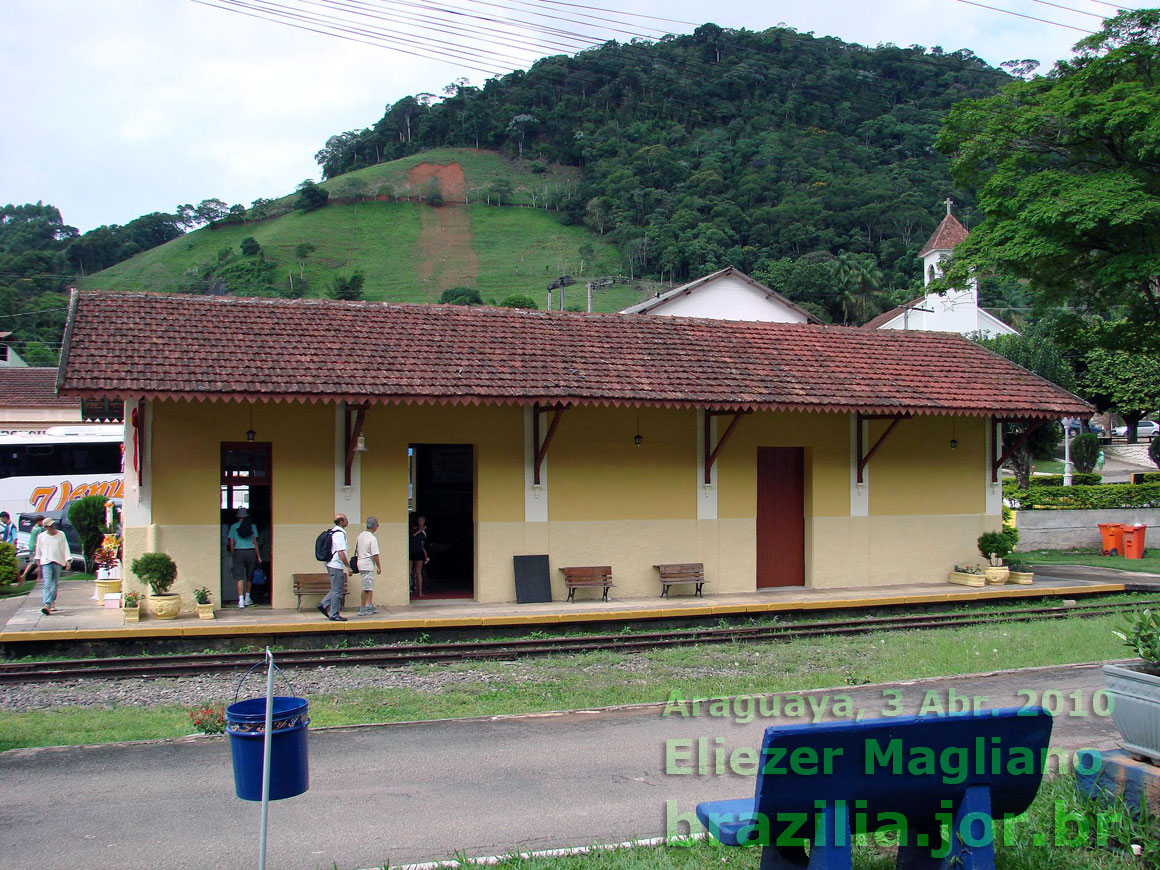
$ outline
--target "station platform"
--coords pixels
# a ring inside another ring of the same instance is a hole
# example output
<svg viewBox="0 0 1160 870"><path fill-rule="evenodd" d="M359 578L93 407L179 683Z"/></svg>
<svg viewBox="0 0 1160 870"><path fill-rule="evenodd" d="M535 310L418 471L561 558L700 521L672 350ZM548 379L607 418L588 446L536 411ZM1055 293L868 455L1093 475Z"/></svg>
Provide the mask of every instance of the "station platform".
<svg viewBox="0 0 1160 870"><path fill-rule="evenodd" d="M1037 575L1033 586L1004 585L977 588L938 583L876 587L815 589L794 587L739 594L630 598L525 604L481 604L465 600L427 601L400 607L380 608L378 615L358 616L356 606L345 611L348 622L330 622L317 611L313 599L299 611L261 606L219 609L214 620L199 619L195 611L183 612L174 620L160 620L143 614L139 623L125 623L121 610L104 608L92 599L95 587L89 582L61 582L58 593L57 611L47 617L40 612L41 592L39 584L18 602L6 602L8 618L0 633L0 644L9 655L19 655L19 646L50 641L60 643L139 638L266 638L291 635L348 634L510 628L550 628L656 620L693 620L709 618L739 618L819 611L834 611L1010 600L1046 597L1073 598L1126 591L1125 579L1109 579L1102 571L1096 576Z"/></svg>

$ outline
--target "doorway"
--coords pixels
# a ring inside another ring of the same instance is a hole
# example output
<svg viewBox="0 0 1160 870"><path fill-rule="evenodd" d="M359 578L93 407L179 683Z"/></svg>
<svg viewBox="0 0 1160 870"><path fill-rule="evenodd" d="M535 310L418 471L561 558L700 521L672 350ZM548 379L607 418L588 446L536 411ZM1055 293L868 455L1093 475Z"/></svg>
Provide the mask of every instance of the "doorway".
<svg viewBox="0 0 1160 870"><path fill-rule="evenodd" d="M757 513L756 526L757 548L757 588L804 586L805 578L804 463L804 450L800 447L779 448L759 447L757 459Z"/></svg>
<svg viewBox="0 0 1160 870"><path fill-rule="evenodd" d="M420 514L426 518L428 561L424 569L422 595L412 589L412 600L474 598L474 510L475 488L474 447L470 444L411 444L408 449L410 464L410 496L408 529L414 528L414 519Z"/></svg>
<svg viewBox="0 0 1160 870"><path fill-rule="evenodd" d="M272 568L272 445L268 442L237 442L221 444L220 522L221 576L219 601L223 604L238 602L237 584L233 576L233 562L228 550L227 541L229 529L237 520L238 509L246 508L258 532L259 558L267 580L265 585L251 588L251 597L254 603L268 605L272 599L273 574Z"/></svg>

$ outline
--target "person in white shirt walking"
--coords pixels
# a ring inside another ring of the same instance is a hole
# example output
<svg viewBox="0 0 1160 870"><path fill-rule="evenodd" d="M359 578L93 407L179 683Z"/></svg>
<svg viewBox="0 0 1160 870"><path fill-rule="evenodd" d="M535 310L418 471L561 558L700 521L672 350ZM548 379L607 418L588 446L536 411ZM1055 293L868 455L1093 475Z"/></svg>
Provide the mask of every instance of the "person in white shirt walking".
<svg viewBox="0 0 1160 870"><path fill-rule="evenodd" d="M319 611L331 621L348 621L341 615L341 611L345 590L346 578L349 566L345 528L348 524L348 518L343 514L336 514L334 522L334 526L331 530L331 559L326 563L330 581L330 590L318 606Z"/></svg>
<svg viewBox="0 0 1160 870"><path fill-rule="evenodd" d="M43 523L43 531L36 539L35 561L39 564L43 583L41 613L47 616L56 611L55 602L57 595L57 586L63 569L71 562L71 555L66 536L58 530L52 518L44 518Z"/></svg>
<svg viewBox="0 0 1160 870"><path fill-rule="evenodd" d="M381 574L380 549L375 532L379 526L378 519L372 516L366 519L366 530L360 533L356 540L355 553L355 564L361 576L362 588L359 615L373 615L379 613L373 604L374 581L376 573Z"/></svg>

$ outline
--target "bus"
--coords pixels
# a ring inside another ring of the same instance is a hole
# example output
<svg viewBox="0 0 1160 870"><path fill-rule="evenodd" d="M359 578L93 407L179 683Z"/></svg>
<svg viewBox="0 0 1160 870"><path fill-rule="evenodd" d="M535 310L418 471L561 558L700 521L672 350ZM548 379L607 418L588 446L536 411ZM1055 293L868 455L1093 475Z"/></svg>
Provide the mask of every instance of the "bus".
<svg viewBox="0 0 1160 870"><path fill-rule="evenodd" d="M0 435L0 509L8 512L14 523L20 514L67 512L69 505L77 499L93 495L102 495L121 502L124 490L123 451L123 428L119 425L49 427L43 432Z"/></svg>

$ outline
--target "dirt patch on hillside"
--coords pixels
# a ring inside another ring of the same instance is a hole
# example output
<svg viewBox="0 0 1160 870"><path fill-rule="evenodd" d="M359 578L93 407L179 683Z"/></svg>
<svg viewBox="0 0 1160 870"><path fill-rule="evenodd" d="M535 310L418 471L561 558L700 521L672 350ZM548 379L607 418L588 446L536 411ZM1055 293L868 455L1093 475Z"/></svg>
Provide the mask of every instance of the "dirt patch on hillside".
<svg viewBox="0 0 1160 870"><path fill-rule="evenodd" d="M426 199L429 182L433 179L438 181L443 199L448 203L463 203L466 191L465 176L462 167L457 163L445 165L422 163L411 168L408 174L408 183L416 195L420 194Z"/></svg>
<svg viewBox="0 0 1160 870"><path fill-rule="evenodd" d="M478 275L478 259L472 247L472 235L469 209L453 203L462 203L465 190L465 177L460 164L440 165L424 163L411 168L408 178L413 190L426 192L425 187L433 179L437 180L446 205L438 207L420 206L420 233L416 244L417 274L433 298L443 291L456 286L475 287Z"/></svg>

